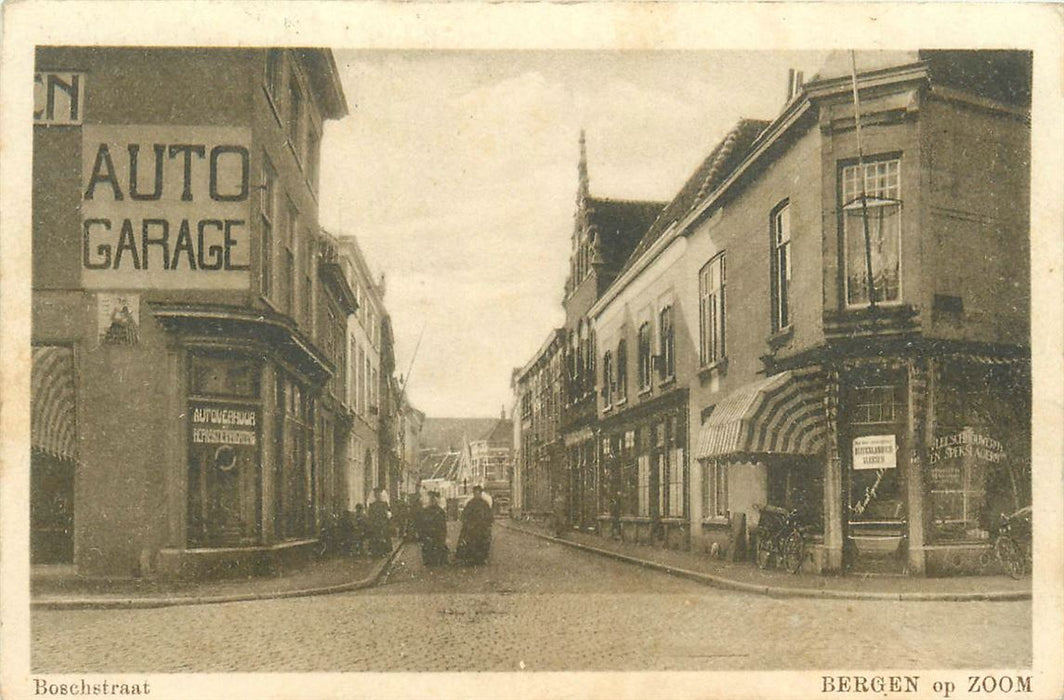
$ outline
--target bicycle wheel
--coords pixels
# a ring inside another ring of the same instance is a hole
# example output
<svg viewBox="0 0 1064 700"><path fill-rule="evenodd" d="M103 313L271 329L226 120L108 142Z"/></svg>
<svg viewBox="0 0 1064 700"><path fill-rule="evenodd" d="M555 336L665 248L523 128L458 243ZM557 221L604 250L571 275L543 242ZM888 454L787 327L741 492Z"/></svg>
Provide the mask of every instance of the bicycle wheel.
<svg viewBox="0 0 1064 700"><path fill-rule="evenodd" d="M995 554L1004 571L1013 579L1018 579L1022 577L1026 568L1023 554L1017 544L1011 537L1005 536L1001 536L996 539L994 547Z"/></svg>
<svg viewBox="0 0 1064 700"><path fill-rule="evenodd" d="M793 529L786 537L783 542L783 550L782 554L784 567L790 573L795 574L799 571L803 563L805 554L805 541L803 536L799 530Z"/></svg>
<svg viewBox="0 0 1064 700"><path fill-rule="evenodd" d="M756 558L757 564L760 569L768 569L773 563L775 556L774 538L768 532L757 531Z"/></svg>

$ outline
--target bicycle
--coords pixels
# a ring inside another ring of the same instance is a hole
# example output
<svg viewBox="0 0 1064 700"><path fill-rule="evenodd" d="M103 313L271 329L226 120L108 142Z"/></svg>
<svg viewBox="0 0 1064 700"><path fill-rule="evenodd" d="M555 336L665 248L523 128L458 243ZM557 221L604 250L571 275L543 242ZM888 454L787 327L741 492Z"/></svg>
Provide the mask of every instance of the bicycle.
<svg viewBox="0 0 1064 700"><path fill-rule="evenodd" d="M1001 514L997 535L994 544L994 553L1003 570L1013 579L1018 579L1032 571L1032 549L1031 540L1032 508L1028 506L1009 515Z"/></svg>
<svg viewBox="0 0 1064 700"><path fill-rule="evenodd" d="M787 511L776 506L766 505L760 508L760 517L756 532L757 541L756 548L756 559L759 569L766 569L773 565L796 575L800 570L805 558L806 540L803 526L797 510Z"/></svg>

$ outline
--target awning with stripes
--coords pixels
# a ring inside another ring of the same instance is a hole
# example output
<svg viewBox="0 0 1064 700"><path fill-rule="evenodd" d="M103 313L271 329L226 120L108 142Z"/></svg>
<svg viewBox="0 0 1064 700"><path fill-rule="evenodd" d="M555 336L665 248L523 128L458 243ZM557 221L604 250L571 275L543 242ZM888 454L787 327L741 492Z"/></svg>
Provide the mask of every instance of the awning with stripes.
<svg viewBox="0 0 1064 700"><path fill-rule="evenodd" d="M60 459L76 460L76 414L73 348L60 346L34 346L32 352L31 389L31 444L33 448Z"/></svg>
<svg viewBox="0 0 1064 700"><path fill-rule="evenodd" d="M827 427L824 399L824 375L816 369L786 371L744 386L725 397L716 406L700 430L696 459L708 459L744 455L820 455L823 450Z"/></svg>

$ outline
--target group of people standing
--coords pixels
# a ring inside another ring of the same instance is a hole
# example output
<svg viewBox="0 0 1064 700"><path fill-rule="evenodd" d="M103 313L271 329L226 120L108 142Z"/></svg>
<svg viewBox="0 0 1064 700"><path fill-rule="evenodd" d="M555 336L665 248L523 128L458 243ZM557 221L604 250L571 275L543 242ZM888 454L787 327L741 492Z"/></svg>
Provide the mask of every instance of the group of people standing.
<svg viewBox="0 0 1064 700"><path fill-rule="evenodd" d="M405 540L416 539L421 545L423 564L431 567L445 565L450 562L450 551L447 544L447 515L442 505L439 491L428 492L428 505L422 505L416 495L412 497L409 505L401 501L392 508L383 489L375 488L370 505L357 504L352 518L348 521L351 532L345 537L349 542L348 551L356 555L368 554L374 557L385 556L391 552L393 534ZM490 551L493 510L481 486L474 486L472 497L463 510L461 516L461 528L455 552L455 561L461 564L474 565L486 562Z"/></svg>
<svg viewBox="0 0 1064 700"><path fill-rule="evenodd" d="M467 503L461 515L461 528L455 552L456 563L470 565L484 564L489 556L493 518L492 508L483 496L483 489L479 486L474 486L472 499ZM447 515L440 503L440 493L433 491L428 494L429 504L420 508L414 518L414 531L421 546L423 564L429 567L445 565L449 562L450 551L447 544Z"/></svg>

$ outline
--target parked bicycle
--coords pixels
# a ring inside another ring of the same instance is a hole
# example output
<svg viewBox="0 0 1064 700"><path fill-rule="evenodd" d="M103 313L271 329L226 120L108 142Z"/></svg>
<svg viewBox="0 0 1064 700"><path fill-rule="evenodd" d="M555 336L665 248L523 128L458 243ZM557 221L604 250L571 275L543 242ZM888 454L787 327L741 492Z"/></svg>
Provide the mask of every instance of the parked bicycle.
<svg viewBox="0 0 1064 700"><path fill-rule="evenodd" d="M1000 522L994 544L995 556L1003 569L1012 579L1018 579L1032 571L1032 508L1028 506L1009 515L1001 514Z"/></svg>
<svg viewBox="0 0 1064 700"><path fill-rule="evenodd" d="M775 506L765 505L760 508L760 517L756 532L756 560L759 568L766 569L775 566L794 574L798 573L805 559L806 539L804 528L797 510L788 511Z"/></svg>

